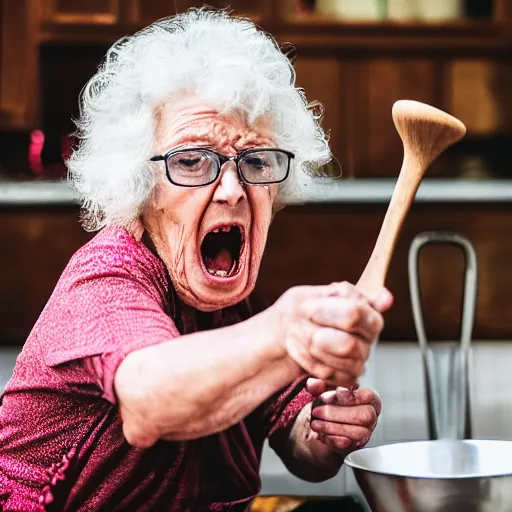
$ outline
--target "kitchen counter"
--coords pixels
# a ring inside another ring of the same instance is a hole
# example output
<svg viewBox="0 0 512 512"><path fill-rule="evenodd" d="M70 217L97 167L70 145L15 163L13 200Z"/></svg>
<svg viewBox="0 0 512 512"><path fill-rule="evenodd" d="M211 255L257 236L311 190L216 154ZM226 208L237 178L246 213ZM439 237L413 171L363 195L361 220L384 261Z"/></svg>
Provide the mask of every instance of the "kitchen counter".
<svg viewBox="0 0 512 512"><path fill-rule="evenodd" d="M431 203L441 202L448 203L481 202L507 202L512 201L512 180L477 180L455 179L427 179L422 182L416 197L416 202ZM389 202L396 180L392 179L343 179L341 180L318 180L306 188L303 201L288 200L287 203L291 205L303 204L330 203L380 204ZM0 206L63 205L71 205L77 203L76 194L64 181L0 181Z"/></svg>

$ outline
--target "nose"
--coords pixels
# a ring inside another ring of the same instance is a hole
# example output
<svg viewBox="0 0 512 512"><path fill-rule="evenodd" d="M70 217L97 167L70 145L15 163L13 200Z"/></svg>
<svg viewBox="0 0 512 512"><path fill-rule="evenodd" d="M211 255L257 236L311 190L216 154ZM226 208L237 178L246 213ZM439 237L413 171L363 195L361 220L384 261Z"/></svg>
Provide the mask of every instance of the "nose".
<svg viewBox="0 0 512 512"><path fill-rule="evenodd" d="M213 200L220 203L224 203L230 206L235 206L240 202L247 199L246 191L244 186L240 181L237 171L236 166L234 162L226 162L223 167L217 186L214 193Z"/></svg>

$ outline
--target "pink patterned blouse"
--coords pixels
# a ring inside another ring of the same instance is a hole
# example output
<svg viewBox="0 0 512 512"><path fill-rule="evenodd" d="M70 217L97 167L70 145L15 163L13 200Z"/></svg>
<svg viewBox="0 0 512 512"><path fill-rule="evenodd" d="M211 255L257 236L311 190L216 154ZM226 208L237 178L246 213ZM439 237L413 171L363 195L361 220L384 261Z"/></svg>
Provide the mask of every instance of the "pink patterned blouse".
<svg viewBox="0 0 512 512"><path fill-rule="evenodd" d="M116 369L125 356L133 350L167 341L185 333L237 323L252 314L247 302L214 314L186 313L176 297L163 264L145 245L134 240L125 229L107 227L73 256L24 346L2 398L0 409L0 508L3 512L84 511L159 511L166 512L247 510L251 500L260 490L259 468L263 442L267 437L272 445L278 433L289 426L301 408L313 399L304 389L304 381L298 381L263 404L243 421L219 434L187 442L159 442L146 450L133 448L124 439L113 384Z"/></svg>

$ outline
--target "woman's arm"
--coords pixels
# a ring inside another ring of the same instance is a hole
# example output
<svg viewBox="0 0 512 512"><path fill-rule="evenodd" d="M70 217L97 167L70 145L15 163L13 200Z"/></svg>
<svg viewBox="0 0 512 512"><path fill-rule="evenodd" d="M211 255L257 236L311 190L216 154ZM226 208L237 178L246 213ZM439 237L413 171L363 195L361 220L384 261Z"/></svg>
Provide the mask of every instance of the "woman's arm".
<svg viewBox="0 0 512 512"><path fill-rule="evenodd" d="M282 345L276 339L268 317L263 312L245 321L232 326L182 336L165 343L135 351L128 355L118 367L114 383L120 406L124 433L129 443L140 448L150 447L159 437L171 440L184 440L202 437L221 431L239 422L271 395L291 382L301 374L300 368L287 354Z"/></svg>
<svg viewBox="0 0 512 512"><path fill-rule="evenodd" d="M115 375L114 386L119 401L124 433L128 441L136 447L150 447L157 439L182 440L203 437L223 430L239 422L270 396L303 374L334 382L335 386L350 386L362 373L372 342L379 334L383 325L382 315L349 283L334 283L326 286L297 287L289 290L273 305L263 312L239 324L214 330L182 336L171 341L135 351L128 355L119 366ZM390 295L388 291L382 290L388 304Z"/></svg>

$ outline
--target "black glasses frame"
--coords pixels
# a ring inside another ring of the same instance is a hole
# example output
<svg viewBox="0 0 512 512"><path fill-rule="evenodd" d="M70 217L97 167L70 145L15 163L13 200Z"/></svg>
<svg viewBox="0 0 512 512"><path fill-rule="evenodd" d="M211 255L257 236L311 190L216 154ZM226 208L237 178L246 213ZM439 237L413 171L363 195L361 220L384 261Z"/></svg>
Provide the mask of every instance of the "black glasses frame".
<svg viewBox="0 0 512 512"><path fill-rule="evenodd" d="M223 165L230 161L235 162L238 175L241 182L250 185L261 185L278 184L284 182L288 177L290 172L291 162L295 155L288 151L277 148L252 148L241 151L235 155L231 156L224 155L208 148L196 147L198 148L181 148L172 150L163 155L154 156L149 160L154 162L161 161L165 161L166 175L171 183L177 186L191 188L195 188L207 186L215 182L219 178ZM208 153L215 156L218 162L217 171L215 177L206 183L199 185L187 185L175 182L171 177L170 171L168 165L168 161L171 156L182 153L187 153L192 151L200 151ZM285 175L282 179L271 181L262 181L254 182L246 179L241 170L239 163L241 159L249 155L261 152L261 151L282 153L288 156L288 163Z"/></svg>

